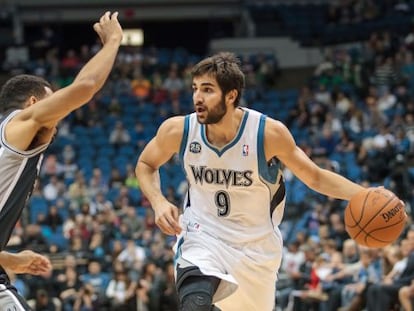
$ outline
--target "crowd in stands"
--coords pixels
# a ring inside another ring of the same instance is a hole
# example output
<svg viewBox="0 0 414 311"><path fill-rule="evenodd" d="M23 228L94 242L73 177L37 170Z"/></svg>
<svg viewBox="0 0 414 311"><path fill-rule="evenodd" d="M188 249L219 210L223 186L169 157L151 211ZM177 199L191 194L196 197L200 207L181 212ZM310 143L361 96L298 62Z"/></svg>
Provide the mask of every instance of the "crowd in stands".
<svg viewBox="0 0 414 311"><path fill-rule="evenodd" d="M285 249L276 298L278 310L396 310L401 306L412 311L414 268L414 229L412 222L414 167L414 32L403 34L383 31L372 33L368 39L352 46L327 48L325 60L316 68L308 84L285 90L274 89L276 77L283 80L274 55L242 55L247 87L242 104L265 113L284 122L292 132L299 146L320 165L367 186L383 185L396 193L406 204L409 222L400 240L383 249L366 249L355 244L346 233L343 220L343 211L346 203L318 195L307 188L286 169L285 174L287 193L286 217L281 226L285 239ZM177 311L177 299L174 287L172 237L165 236L157 229L149 202L142 195L133 169L138 155L162 121L171 116L192 112L190 68L201 57L181 48L167 49L123 47L110 78L101 92L84 108L78 110L60 124L57 136L45 157L38 182L8 245L9 250L31 249L49 254L55 266L51 274L39 276L11 275L14 284L37 310L126 310ZM6 62L2 68L12 74L26 72L44 76L58 88L68 84L81 66L96 50L93 45L62 53L55 47L36 44L31 58L24 62ZM187 187L178 159L174 158L161 171L162 188L171 202L179 206Z"/></svg>
<svg viewBox="0 0 414 311"><path fill-rule="evenodd" d="M255 32L257 36L276 36L280 35L291 36L304 46L326 45L365 40L371 33L386 30L403 33L407 32L412 26L412 13L414 9L414 0L385 0L381 1L367 0L344 0L332 1L316 0L302 1L264 0L260 1L246 0L245 2L251 17L255 25Z"/></svg>

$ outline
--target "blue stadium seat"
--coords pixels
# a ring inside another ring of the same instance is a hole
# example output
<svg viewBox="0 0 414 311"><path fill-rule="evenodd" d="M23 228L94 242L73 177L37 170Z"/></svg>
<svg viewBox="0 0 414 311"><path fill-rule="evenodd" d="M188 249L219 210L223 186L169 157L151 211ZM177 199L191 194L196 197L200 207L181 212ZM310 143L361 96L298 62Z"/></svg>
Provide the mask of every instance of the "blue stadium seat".
<svg viewBox="0 0 414 311"><path fill-rule="evenodd" d="M45 215L48 213L48 209L49 209L47 201L43 197L37 196L32 196L29 200L28 205L30 216L30 222L32 223L36 223L38 218L38 215L41 214Z"/></svg>
<svg viewBox="0 0 414 311"><path fill-rule="evenodd" d="M63 250L67 249L68 244L69 244L68 240L64 237L63 233L59 232L55 232L51 231L51 233L46 239L49 246L54 245L56 245L57 246L59 250Z"/></svg>
<svg viewBox="0 0 414 311"><path fill-rule="evenodd" d="M107 199L112 202L115 202L118 197L120 192L119 188L111 188L111 190L110 188L106 194L106 199Z"/></svg>
<svg viewBox="0 0 414 311"><path fill-rule="evenodd" d="M135 188L129 188L128 192L131 199L131 204L135 205L133 206L138 206L141 201L142 197L142 194L140 190Z"/></svg>

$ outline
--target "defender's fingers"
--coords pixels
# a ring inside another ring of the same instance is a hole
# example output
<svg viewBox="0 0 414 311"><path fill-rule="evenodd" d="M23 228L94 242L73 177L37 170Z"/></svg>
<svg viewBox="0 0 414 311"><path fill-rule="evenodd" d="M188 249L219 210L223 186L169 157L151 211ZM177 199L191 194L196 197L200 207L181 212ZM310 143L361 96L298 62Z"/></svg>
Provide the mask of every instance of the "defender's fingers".
<svg viewBox="0 0 414 311"><path fill-rule="evenodd" d="M101 30L101 26L100 23L96 22L97 23L94 23L93 27L96 32L99 32Z"/></svg>
<svg viewBox="0 0 414 311"><path fill-rule="evenodd" d="M118 15L119 15L118 11L115 11L111 16L111 20L118 20Z"/></svg>
<svg viewBox="0 0 414 311"><path fill-rule="evenodd" d="M109 20L110 15L110 11L106 11L104 15L102 15L102 17L100 19L100 23L102 23L108 20Z"/></svg>

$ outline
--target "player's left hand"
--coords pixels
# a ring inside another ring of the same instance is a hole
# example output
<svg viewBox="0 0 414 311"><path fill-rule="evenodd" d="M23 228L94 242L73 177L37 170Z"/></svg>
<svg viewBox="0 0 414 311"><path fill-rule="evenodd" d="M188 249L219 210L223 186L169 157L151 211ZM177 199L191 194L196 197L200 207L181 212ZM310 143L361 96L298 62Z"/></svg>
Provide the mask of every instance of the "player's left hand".
<svg viewBox="0 0 414 311"><path fill-rule="evenodd" d="M46 257L30 250L25 250L15 254L13 260L6 268L12 271L17 274L27 274L38 275L49 272L52 268L50 260Z"/></svg>

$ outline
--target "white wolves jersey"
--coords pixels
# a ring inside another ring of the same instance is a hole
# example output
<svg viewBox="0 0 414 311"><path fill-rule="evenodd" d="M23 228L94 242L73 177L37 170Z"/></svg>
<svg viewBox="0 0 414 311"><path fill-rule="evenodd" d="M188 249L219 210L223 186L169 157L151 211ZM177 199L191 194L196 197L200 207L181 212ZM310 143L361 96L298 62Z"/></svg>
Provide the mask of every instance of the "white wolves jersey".
<svg viewBox="0 0 414 311"><path fill-rule="evenodd" d="M227 242L236 244L261 239L270 234L277 234L282 241L278 227L283 216L285 197L285 186L279 163L276 158L267 163L264 151L264 132L266 116L256 111L241 107L244 113L237 133L233 140L221 148L217 148L208 142L205 125L199 123L195 113L185 116L184 132L180 151L180 155L189 185L188 195L184 207L183 220L184 224Z"/></svg>
<svg viewBox="0 0 414 311"><path fill-rule="evenodd" d="M42 157L42 152L47 148L47 144L43 145L31 150L25 151L18 150L9 145L6 140L4 128L7 123L19 110L16 110L0 118L0 210L0 226L1 230L0 239L0 252L6 246L15 225L19 219L22 211L26 204L27 199L30 195L35 181L38 175Z"/></svg>

